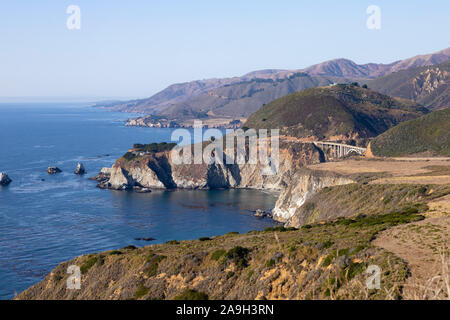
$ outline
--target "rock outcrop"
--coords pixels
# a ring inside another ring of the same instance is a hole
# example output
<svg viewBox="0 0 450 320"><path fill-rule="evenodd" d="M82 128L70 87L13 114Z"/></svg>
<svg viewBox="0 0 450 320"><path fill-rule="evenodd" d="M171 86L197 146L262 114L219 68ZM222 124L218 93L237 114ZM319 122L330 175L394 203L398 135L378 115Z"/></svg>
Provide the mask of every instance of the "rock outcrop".
<svg viewBox="0 0 450 320"><path fill-rule="evenodd" d="M280 195L273 210L273 218L278 221L283 222L288 222L305 202L309 198L318 191L326 187L353 183L354 181L348 178L331 173L327 173L314 171L305 171L301 172L297 172Z"/></svg>
<svg viewBox="0 0 450 320"><path fill-rule="evenodd" d="M55 174L60 173L63 171L57 167L53 166L52 166L47 168L47 173L49 174L53 174L51 175Z"/></svg>
<svg viewBox="0 0 450 320"><path fill-rule="evenodd" d="M84 165L80 162L78 162L77 166L74 172L77 175L84 175L86 172Z"/></svg>
<svg viewBox="0 0 450 320"><path fill-rule="evenodd" d="M4 173L0 172L0 186L4 186L9 185L12 181L6 173Z"/></svg>

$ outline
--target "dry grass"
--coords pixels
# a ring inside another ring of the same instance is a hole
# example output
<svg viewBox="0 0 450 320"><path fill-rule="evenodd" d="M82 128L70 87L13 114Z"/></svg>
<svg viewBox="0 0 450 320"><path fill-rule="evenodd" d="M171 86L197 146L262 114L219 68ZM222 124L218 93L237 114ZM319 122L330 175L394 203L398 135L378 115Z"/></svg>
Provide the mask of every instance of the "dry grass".
<svg viewBox="0 0 450 320"><path fill-rule="evenodd" d="M442 249L440 255L440 260L441 268L440 273L433 276L422 283L418 282L406 285L404 291L403 298L407 300L450 300L450 258L448 253L448 249Z"/></svg>

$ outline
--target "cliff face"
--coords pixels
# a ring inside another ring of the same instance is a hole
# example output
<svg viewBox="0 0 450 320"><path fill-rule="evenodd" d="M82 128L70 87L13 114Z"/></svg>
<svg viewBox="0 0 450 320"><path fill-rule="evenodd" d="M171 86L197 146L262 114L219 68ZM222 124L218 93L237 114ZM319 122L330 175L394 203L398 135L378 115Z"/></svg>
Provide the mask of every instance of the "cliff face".
<svg viewBox="0 0 450 320"><path fill-rule="evenodd" d="M331 174L324 174L319 172L309 171L295 173L291 180L291 181L281 194L277 201L272 213L275 220L283 222L287 222L295 215L298 210L305 202L308 199L317 192L325 187L341 185L353 183L351 179ZM290 226L299 227L303 224L293 224L290 222Z"/></svg>
<svg viewBox="0 0 450 320"><path fill-rule="evenodd" d="M277 173L272 175L265 175L263 165L246 163L241 165L235 164L175 164L169 151L154 153L144 154L130 160L123 158L118 159L112 168L106 168L98 175L99 187L118 190L146 188L162 188L171 189L175 188L196 189L245 188L271 190L280 192L280 196L273 211L274 219L281 222L287 222L297 210L313 194L324 187L352 183L353 181L335 174L314 172L303 168L307 165L325 161L323 153L312 144L297 142L292 143L282 142L280 146L279 161L279 169Z"/></svg>

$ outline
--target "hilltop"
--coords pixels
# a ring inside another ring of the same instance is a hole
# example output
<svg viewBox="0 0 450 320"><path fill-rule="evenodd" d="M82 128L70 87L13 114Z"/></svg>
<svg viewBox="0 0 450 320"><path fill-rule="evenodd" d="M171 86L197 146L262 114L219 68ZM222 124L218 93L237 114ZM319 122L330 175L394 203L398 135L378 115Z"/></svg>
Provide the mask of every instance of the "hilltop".
<svg viewBox="0 0 450 320"><path fill-rule="evenodd" d="M407 121L396 126L385 132L371 141L370 147L372 152L375 156L405 156L421 154L436 156L450 156L450 108L436 111L414 120Z"/></svg>
<svg viewBox="0 0 450 320"><path fill-rule="evenodd" d="M435 110L450 106L450 60L439 65L415 68L396 72L369 82L368 85L375 90L391 96L410 99L419 103L430 109Z"/></svg>
<svg viewBox="0 0 450 320"><path fill-rule="evenodd" d="M410 101L397 99L378 93L369 89L353 85L337 85L325 87L314 88L291 94L276 100L263 107L249 117L243 127L258 129L272 129L279 128L283 135L300 138L310 138L314 140L338 140L345 141L366 139L374 137L403 121L413 119L426 113L427 109Z"/></svg>

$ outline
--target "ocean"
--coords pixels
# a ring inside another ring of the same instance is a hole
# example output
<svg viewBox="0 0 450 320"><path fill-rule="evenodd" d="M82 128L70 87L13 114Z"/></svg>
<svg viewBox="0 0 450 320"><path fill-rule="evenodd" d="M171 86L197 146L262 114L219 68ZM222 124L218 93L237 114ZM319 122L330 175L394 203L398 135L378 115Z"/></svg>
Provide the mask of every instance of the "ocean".
<svg viewBox="0 0 450 320"><path fill-rule="evenodd" d="M206 191L184 190L169 191L157 190L147 194L138 194L133 192L96 189L96 182L88 179L98 173L102 167L109 167L135 143L170 142L172 129L125 127L124 120L135 115L107 111L90 107L86 104L64 103L0 104L0 172L6 172L13 181L9 186L0 188L0 299L9 299L40 280L59 263L84 254L116 249L130 245L141 246L173 240L196 239L200 237L218 235L234 231L244 233L253 230L261 230L275 224L271 219L254 217L250 210L273 208L277 195L255 190L220 190ZM88 173L80 178L73 173L79 160L83 163ZM64 172L50 177L46 172L47 166L57 166ZM139 241L135 238L156 238L151 242Z"/></svg>

